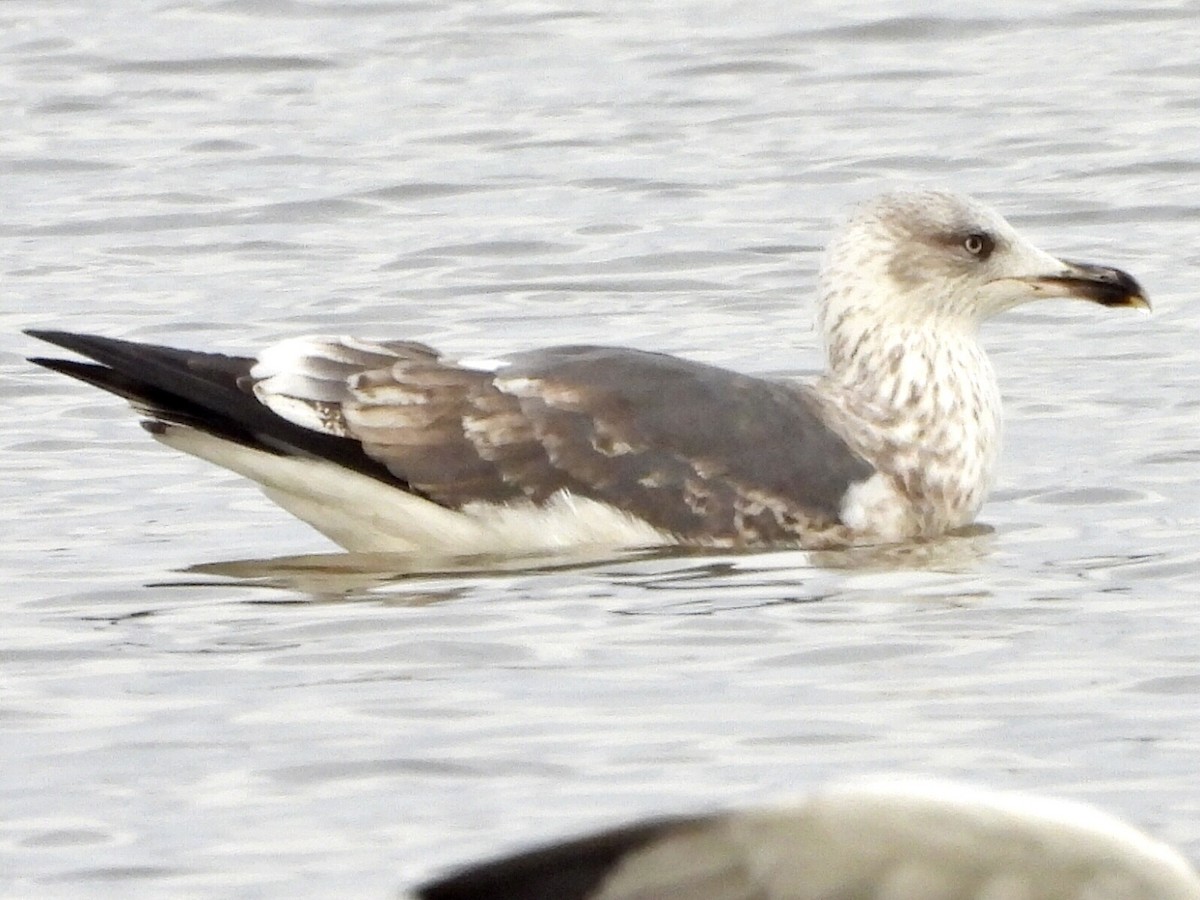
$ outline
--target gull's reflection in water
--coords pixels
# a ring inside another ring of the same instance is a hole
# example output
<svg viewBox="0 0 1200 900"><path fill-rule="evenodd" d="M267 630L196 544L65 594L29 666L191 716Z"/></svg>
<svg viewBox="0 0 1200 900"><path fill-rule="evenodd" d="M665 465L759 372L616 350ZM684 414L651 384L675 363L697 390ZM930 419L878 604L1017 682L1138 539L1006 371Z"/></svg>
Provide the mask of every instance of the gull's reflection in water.
<svg viewBox="0 0 1200 900"><path fill-rule="evenodd" d="M457 579L476 579L515 574L533 574L594 567L606 563L648 558L663 555L659 550L614 550L610 548L591 549L575 549L568 553L545 553L515 555L433 555L421 553L364 553L338 552L199 563L182 570L186 574L221 578L240 586L257 586L307 594L318 600L349 599L389 599L381 590L391 585L437 582L437 588L390 598L411 605L453 599L464 589L452 587Z"/></svg>
<svg viewBox="0 0 1200 900"><path fill-rule="evenodd" d="M339 552L198 563L181 571L207 579L201 582L175 582L175 587L196 583L211 587L213 577L240 587L261 587L302 594L313 600L367 599L417 605L458 598L471 581L518 574L531 575L588 569L602 579L607 572L614 584L629 583L630 578L677 580L684 576L699 578L715 575L769 573L776 584L782 575L795 586L821 573L931 572L950 575L970 572L993 551L992 528L977 526L933 540L816 551L788 549L748 551L714 550L710 548L680 547L636 549L574 548L569 552L541 552L533 554L440 556L420 553L359 553ZM389 595L388 586L408 588Z"/></svg>
<svg viewBox="0 0 1200 900"><path fill-rule="evenodd" d="M948 572L967 572L994 551L994 527L975 523L936 538L891 544L867 545L822 551L812 551L808 553L810 564L819 568L867 571L904 570L922 570Z"/></svg>

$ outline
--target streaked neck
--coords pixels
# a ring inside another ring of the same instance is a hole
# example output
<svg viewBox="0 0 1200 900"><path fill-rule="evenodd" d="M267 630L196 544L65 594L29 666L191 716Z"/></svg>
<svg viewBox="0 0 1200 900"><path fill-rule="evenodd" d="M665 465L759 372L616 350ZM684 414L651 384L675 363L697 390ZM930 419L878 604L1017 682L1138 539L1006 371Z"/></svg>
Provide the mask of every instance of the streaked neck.
<svg viewBox="0 0 1200 900"><path fill-rule="evenodd" d="M999 391L993 370L974 329L945 327L945 323L922 324L894 323L888 327L871 327L835 333L827 345L828 369L817 389L839 414L857 423L847 430L852 444L882 471L897 478L917 504L931 504L917 511L930 530L969 523L981 505L991 484L1001 436L1001 412Z"/></svg>

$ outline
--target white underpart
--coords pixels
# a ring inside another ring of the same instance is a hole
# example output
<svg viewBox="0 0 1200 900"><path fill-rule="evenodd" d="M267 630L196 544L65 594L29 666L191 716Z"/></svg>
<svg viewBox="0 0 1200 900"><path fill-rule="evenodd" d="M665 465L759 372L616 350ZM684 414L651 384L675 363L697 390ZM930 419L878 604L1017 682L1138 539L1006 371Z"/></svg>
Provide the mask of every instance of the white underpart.
<svg viewBox="0 0 1200 900"><path fill-rule="evenodd" d="M359 552L403 552L416 550L447 555L532 552L583 546L632 547L661 545L673 542L670 536L639 519L605 504L560 492L541 508L525 502L508 505L470 504L458 513L366 476L325 461L278 455L254 449L182 426L169 426L155 437L164 444L236 472L258 483L268 498L348 550Z"/></svg>

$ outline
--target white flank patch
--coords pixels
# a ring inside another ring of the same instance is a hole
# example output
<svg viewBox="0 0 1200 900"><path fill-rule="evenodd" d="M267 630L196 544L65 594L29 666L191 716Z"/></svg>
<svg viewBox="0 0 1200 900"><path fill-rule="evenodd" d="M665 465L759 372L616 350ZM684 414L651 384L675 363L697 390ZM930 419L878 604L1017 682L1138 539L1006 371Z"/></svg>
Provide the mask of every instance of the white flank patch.
<svg viewBox="0 0 1200 900"><path fill-rule="evenodd" d="M862 534L871 535L888 542L899 541L912 536L917 527L910 502L897 492L889 476L880 473L851 485L844 495L840 510L840 520L851 529Z"/></svg>
<svg viewBox="0 0 1200 900"><path fill-rule="evenodd" d="M360 552L401 552L420 551L449 554L511 553L587 546L640 547L675 543L671 536L643 521L606 504L562 493L540 508L528 503L505 505L474 503L459 513L326 461L282 456L254 449L182 426L171 426L155 436L160 442L223 467L254 480L271 500L348 550Z"/></svg>

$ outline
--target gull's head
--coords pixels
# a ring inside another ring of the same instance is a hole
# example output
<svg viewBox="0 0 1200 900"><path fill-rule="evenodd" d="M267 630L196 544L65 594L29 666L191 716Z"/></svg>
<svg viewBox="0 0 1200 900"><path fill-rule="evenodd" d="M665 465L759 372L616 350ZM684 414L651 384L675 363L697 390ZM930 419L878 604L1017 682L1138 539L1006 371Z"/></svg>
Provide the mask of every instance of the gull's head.
<svg viewBox="0 0 1200 900"><path fill-rule="evenodd" d="M1031 300L1051 298L1079 298L1106 306L1149 308L1149 302L1135 279L1119 269L1058 259L1033 245L992 209L972 199L945 191L902 191L883 195L860 208L831 241L821 272L819 322L828 341L839 326L854 321L882 323L977 327L980 322L998 313Z"/></svg>

